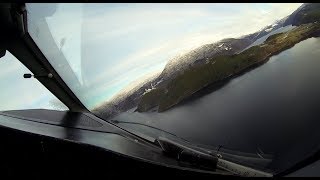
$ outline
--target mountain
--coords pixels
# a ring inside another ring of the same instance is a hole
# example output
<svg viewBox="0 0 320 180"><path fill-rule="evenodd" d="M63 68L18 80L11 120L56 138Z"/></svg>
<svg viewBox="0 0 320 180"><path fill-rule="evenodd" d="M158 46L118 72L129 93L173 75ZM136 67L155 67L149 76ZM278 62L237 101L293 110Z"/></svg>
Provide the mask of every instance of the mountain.
<svg viewBox="0 0 320 180"><path fill-rule="evenodd" d="M108 101L101 105L93 109L93 112L101 117L103 117L107 118L129 110L135 108L140 100L144 93L149 91L153 89L156 84L162 80L158 79L161 72L157 72L153 74L149 74L142 78L134 82L133 82L119 92Z"/></svg>
<svg viewBox="0 0 320 180"><path fill-rule="evenodd" d="M166 65L161 75L165 81L168 79L173 78L178 74L189 68L193 67L192 66L205 63L207 59L222 55L230 55L235 53L241 50L249 45L254 41L252 39L246 38L238 39L230 38L228 39L224 39L218 42L210 44L207 44L193 50L181 56L178 56L170 60Z"/></svg>
<svg viewBox="0 0 320 180"><path fill-rule="evenodd" d="M320 8L319 4L312 4L304 4L290 15L270 25L255 33L251 34L235 39L225 39L213 44L204 45L184 55L169 61L160 76L164 80L156 88L142 96L137 110L141 112L147 111L156 107L159 112L163 111L177 104L199 90L215 82L223 80L228 78L254 65L265 61L271 56L291 47L302 40L310 37L317 36L320 28L318 22L320 15Z"/></svg>
<svg viewBox="0 0 320 180"><path fill-rule="evenodd" d="M266 26L260 30L254 33L237 38L231 38L223 39L217 42L203 45L183 55L178 56L168 61L161 75L163 79L163 83L166 83L168 79L176 77L180 73L193 66L206 63L207 59L223 55L231 55L237 53L239 53L248 48L259 39L261 38L278 30L281 29L281 30L277 32L281 32L289 30L286 26L290 26L292 24L284 24L290 16L286 17L276 21L270 25Z"/></svg>
<svg viewBox="0 0 320 180"><path fill-rule="evenodd" d="M243 57L249 58L244 55L253 56L260 59L251 60L254 62L259 62L268 56L261 54L255 50L265 50L264 47L266 41L278 34L283 34L287 32L291 32L298 26L308 23L316 22L320 20L320 5L317 3L305 3L287 17L280 19L256 32L236 38L223 39L217 42L203 45L191 51L179 56L177 56L169 60L162 72L155 75L150 78L143 79L137 84L131 85L125 88L106 103L94 109L95 112L106 118L128 110L137 107L137 111L143 112L155 108L160 112L167 109L180 102L192 94L208 85L213 83L217 80L222 80L231 76L246 67L252 65L244 63L244 67L241 66L242 62L234 64L228 64L226 60L225 63L219 64L219 69L215 66L211 67L212 64L218 65L216 59L231 59ZM210 72L221 71L218 76L197 71L203 68ZM302 39L307 36L301 36ZM276 53L271 50L270 53ZM194 79L198 82L193 82ZM179 86L173 83L180 84ZM233 66L232 68L227 66Z"/></svg>
<svg viewBox="0 0 320 180"><path fill-rule="evenodd" d="M305 3L296 10L288 17L284 23L284 26L292 24L294 26L298 26L302 24L310 23L320 21L320 10L319 12L320 7L320 3Z"/></svg>

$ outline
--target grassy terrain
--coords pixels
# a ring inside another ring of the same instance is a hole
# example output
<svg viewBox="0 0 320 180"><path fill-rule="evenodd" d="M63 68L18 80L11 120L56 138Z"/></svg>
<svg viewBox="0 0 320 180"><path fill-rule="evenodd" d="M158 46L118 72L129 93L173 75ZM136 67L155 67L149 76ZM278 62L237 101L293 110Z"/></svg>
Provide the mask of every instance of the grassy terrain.
<svg viewBox="0 0 320 180"><path fill-rule="evenodd" d="M158 112L164 111L175 105L199 90L213 83L230 77L238 73L242 72L256 64L261 63L269 59L273 55L277 54L293 46L303 40L320 33L320 23L310 23L308 24L304 24L287 32L276 34L271 36L262 44L258 46L254 46L241 53L227 56L220 56L210 59L208 63L194 66L186 70L182 73L171 80L166 87L154 89L144 95L139 102L137 110L141 112L147 111L154 107L158 106Z"/></svg>

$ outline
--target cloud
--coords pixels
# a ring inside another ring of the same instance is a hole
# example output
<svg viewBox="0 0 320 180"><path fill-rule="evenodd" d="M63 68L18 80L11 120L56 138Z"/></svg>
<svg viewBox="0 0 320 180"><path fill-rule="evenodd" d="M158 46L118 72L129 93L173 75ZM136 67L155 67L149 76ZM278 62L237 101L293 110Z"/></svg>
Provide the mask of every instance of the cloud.
<svg viewBox="0 0 320 180"><path fill-rule="evenodd" d="M85 48L85 55L81 60L90 62L87 68L89 73L84 75L89 82L83 90L78 92L79 96L83 96L84 101L92 101L93 97L112 97L118 90L123 88L143 75L151 71L161 70L169 59L180 53L184 53L192 49L208 43L212 43L225 38L237 37L254 32L288 15L301 5L288 3L248 4L240 3L242 4L117 4L99 5L91 4L95 11L90 12L90 7L87 7L87 11L83 14L81 22L84 28L82 34L82 48ZM59 19L59 23L55 26L57 34L62 37L72 34L71 29L75 29L75 25L71 17L75 17L76 12L70 11L60 11ZM71 53L80 53L70 47L68 53L70 58L77 57ZM108 99L99 99L96 101L103 101ZM62 18L67 15L69 18Z"/></svg>
<svg viewBox="0 0 320 180"><path fill-rule="evenodd" d="M278 11L281 6L272 4L273 9L271 9L267 12L262 12L258 9L244 8L239 15L230 13L227 17L226 12L222 12L225 16L226 22L222 24L211 27L204 26L199 32L183 33L181 35L171 39L168 39L164 42L155 42L150 46L144 48L138 51L128 54L126 58L119 59L117 64L103 74L99 74L92 82L92 84L99 83L104 80L105 77L114 75L118 72L122 72L127 68L129 69L135 66L142 65L149 62L152 57L157 57L161 54L166 54L174 49L186 52L186 51L200 46L203 44L214 42L224 38L233 37L238 37L245 34L251 33L260 29L273 22L286 14L287 15L295 9L298 5L287 5L284 11ZM125 29L126 33L124 34L131 32L130 25L134 22L133 19L143 19L141 14L147 14L148 19L158 22L165 19L164 15L171 14L175 14L175 16L181 16L185 17L185 22L190 21L189 16L204 17L212 17L220 16L220 14L210 13L206 11L204 12L199 9L191 11L190 8L183 11L161 10L158 12L153 12L150 10L143 11L131 10L114 12L111 17L107 16L111 13L107 13L96 18L90 19L88 26L93 27L91 29L98 31L105 28L115 29L110 33L108 30L103 33L93 33L95 43L100 43L96 41L107 41L105 34L108 34L110 37L114 35L112 32L117 32L121 34L124 33L120 30ZM123 25L130 28L123 28L118 31L118 29L114 28L108 23L108 19L121 16L115 19L125 19L116 25L120 26L119 24L123 23ZM140 23L144 26L152 26L152 25L145 23ZM209 23L211 18L206 19ZM162 61L166 61L169 59L162 59ZM273 16L269 15L272 11ZM215 28L217 26L220 28Z"/></svg>
<svg viewBox="0 0 320 180"><path fill-rule="evenodd" d="M114 58L117 63L107 70L102 73L97 74L95 78L90 80L90 86L95 88L94 92L101 93L107 92L107 89L121 84L125 85L133 81L138 76L133 72L143 72L146 67L151 67L158 63L164 63L177 54L187 51L205 44L215 42L224 38L237 37L254 32L292 13L300 4L267 4L268 8L254 8L250 5L240 5L236 13L229 11L210 11L202 8L205 6L185 6L185 9L178 9L172 8L164 9L151 7L146 9L144 5L139 8L129 9L123 8L116 11L109 11L96 17L92 17L87 21L90 28L90 38L88 43L94 43L98 44L124 36L136 36L138 40L143 41L146 45L135 51L120 59ZM174 36L164 36L158 39L153 37L150 39L143 38L153 33L158 36L156 30L160 29L164 34L169 31L173 32L180 27L180 33ZM189 29L182 29L182 27L187 27L188 23L194 26ZM124 55L127 52L123 51ZM144 35L143 37L139 33Z"/></svg>
<svg viewBox="0 0 320 180"><path fill-rule="evenodd" d="M196 9L189 5L186 9L178 8L173 8L172 6L164 4L142 4L138 6L132 6L129 8L118 8L115 10L106 11L102 14L97 15L93 17L93 16L84 17L84 21L86 22L86 26L90 27L90 33L95 36L90 37L90 42L96 43L96 41L100 41L102 39L106 40L109 38L113 38L131 34L141 30L145 31L151 27L160 28L174 26L185 21L186 19L190 19L188 20L204 17L209 15L209 13L200 9ZM175 7L178 5L172 5Z"/></svg>

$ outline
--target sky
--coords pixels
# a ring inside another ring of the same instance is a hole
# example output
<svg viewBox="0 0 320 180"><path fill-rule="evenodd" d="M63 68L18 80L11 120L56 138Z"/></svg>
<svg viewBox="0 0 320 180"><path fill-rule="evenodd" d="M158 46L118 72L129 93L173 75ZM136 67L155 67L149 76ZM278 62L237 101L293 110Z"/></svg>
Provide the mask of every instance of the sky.
<svg viewBox="0 0 320 180"><path fill-rule="evenodd" d="M28 73L32 74L28 68L27 68L19 61L9 52L7 51L5 56L0 59L0 84L1 88L0 99L1 99L0 108L1 111L8 110L36 109L43 109L64 110L69 109L62 103L47 89L38 81L34 78L26 79L23 78L23 74Z"/></svg>
<svg viewBox="0 0 320 180"><path fill-rule="evenodd" d="M67 79L65 72L58 72L87 108L91 109L96 106L109 100L131 83L140 79L146 75L161 71L169 60L178 54L182 54L192 49L208 43L212 43L225 38L233 38L252 33L290 14L302 4L297 3L293 4L287 3L266 4L258 3L225 4L221 3L217 4L196 4L192 3L184 4L165 3L157 4L100 4L57 4L54 14L46 15L45 19L56 43L66 58L70 66L77 76L80 84L80 88L76 82ZM17 107L21 108L34 107L51 107L58 102L40 83L33 79L24 79L20 78L26 70L9 55L0 59L0 77L1 87L13 86L6 93L17 94L23 85L27 93L29 87L35 91L25 95L21 94L22 98L18 96L13 100L2 93L0 100L11 103L0 106L0 110ZM28 15L28 21L35 21L28 24L31 30L30 34L44 54L55 68L59 67L49 48L41 49L41 43L46 42L37 34L43 30L42 24L37 23L36 19L39 14L40 5L27 4ZM53 7L55 4L42 4L42 7ZM41 8L45 13L45 8ZM6 66L2 65L7 62Z"/></svg>

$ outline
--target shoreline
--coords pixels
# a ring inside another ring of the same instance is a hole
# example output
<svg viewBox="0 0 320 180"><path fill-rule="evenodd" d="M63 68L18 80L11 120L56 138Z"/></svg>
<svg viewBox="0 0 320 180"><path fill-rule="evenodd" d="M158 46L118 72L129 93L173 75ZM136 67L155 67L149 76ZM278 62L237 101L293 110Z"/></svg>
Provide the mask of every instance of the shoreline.
<svg viewBox="0 0 320 180"><path fill-rule="evenodd" d="M317 33L313 34L313 33L308 36L302 39L298 42L283 49L278 51L276 51L267 56L267 57L257 61L246 67L222 79L215 81L204 86L198 90L194 92L189 96L174 104L173 104L165 109L158 111L159 113L164 112L173 108L176 107L183 105L209 94L221 88L231 81L233 79L253 70L256 68L261 66L270 60L271 57L279 54L293 47L297 44L303 41L313 37L315 38L320 37Z"/></svg>

